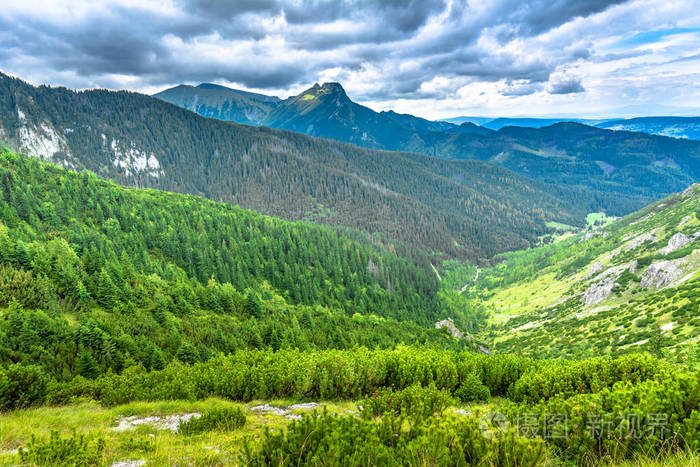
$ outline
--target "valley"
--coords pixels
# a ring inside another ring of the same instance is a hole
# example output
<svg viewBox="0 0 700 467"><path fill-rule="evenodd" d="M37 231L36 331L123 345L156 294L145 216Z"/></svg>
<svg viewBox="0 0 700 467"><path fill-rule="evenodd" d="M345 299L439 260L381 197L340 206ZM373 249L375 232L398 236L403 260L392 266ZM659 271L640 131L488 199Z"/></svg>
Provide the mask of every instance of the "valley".
<svg viewBox="0 0 700 467"><path fill-rule="evenodd" d="M369 1L328 0L28 2L10 0L0 7L0 467L395 467L700 467L700 116L700 0L617 0L613 2L453 0Z"/></svg>

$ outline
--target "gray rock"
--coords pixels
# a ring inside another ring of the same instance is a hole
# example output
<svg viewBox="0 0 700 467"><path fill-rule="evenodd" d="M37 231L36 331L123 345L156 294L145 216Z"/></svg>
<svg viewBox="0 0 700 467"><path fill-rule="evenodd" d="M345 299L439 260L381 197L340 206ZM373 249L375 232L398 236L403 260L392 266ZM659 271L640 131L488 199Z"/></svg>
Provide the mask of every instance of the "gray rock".
<svg viewBox="0 0 700 467"><path fill-rule="evenodd" d="M489 349L475 341L475 339L468 333L464 334L455 326L454 321L450 318L446 319L435 323L435 329L447 328L452 336L458 339L466 338L476 343L477 346L482 353L489 355L492 353Z"/></svg>
<svg viewBox="0 0 700 467"><path fill-rule="evenodd" d="M669 240L668 245L661 250L664 255L668 254L681 248L686 245L692 241L692 239L682 233L675 233Z"/></svg>
<svg viewBox="0 0 700 467"><path fill-rule="evenodd" d="M587 280L592 277L599 272L603 270L603 265L599 262L595 262L591 267L587 275L583 278Z"/></svg>
<svg viewBox="0 0 700 467"><path fill-rule="evenodd" d="M179 415L179 414L167 416L155 416L139 417L135 416L121 417L117 420L118 424L113 430L118 431L127 431L133 429L139 425L151 425L160 430L164 430L177 431L180 424L188 421L192 418L200 418L200 413L186 413Z"/></svg>
<svg viewBox="0 0 700 467"><path fill-rule="evenodd" d="M700 184L696 183L697 184L694 184L685 189L682 193L682 195L686 195L691 194L696 187L700 187Z"/></svg>
<svg viewBox="0 0 700 467"><path fill-rule="evenodd" d="M600 235L600 232L598 231L589 231L581 238L580 242L587 241L591 239Z"/></svg>
<svg viewBox="0 0 700 467"><path fill-rule="evenodd" d="M652 264L646 269L642 275L640 283L640 287L649 287L660 288L676 280L681 276L682 272L675 264L669 261L662 261Z"/></svg>
<svg viewBox="0 0 700 467"><path fill-rule="evenodd" d="M636 248L649 241L654 243L657 239L654 233L647 233L645 234L641 234L632 239L626 248L626 250L631 250Z"/></svg>
<svg viewBox="0 0 700 467"><path fill-rule="evenodd" d="M638 266L638 262L639 261L635 260L631 262L628 269L630 273L634 274L635 273L636 273Z"/></svg>
<svg viewBox="0 0 700 467"><path fill-rule="evenodd" d="M606 277L604 280L591 286L584 292L584 296L582 298L582 302L587 306L596 304L602 301L610 295L615 284L613 277Z"/></svg>
<svg viewBox="0 0 700 467"><path fill-rule="evenodd" d="M451 335L456 338L460 339L464 337L463 333L457 328L451 318L446 319L441 321L436 322L435 327L436 329L447 328Z"/></svg>

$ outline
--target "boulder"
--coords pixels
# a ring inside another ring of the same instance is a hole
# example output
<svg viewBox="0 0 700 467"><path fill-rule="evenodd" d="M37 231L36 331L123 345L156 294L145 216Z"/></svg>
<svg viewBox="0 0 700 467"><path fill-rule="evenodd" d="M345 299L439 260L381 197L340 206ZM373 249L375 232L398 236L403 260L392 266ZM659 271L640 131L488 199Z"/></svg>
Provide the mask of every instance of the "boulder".
<svg viewBox="0 0 700 467"><path fill-rule="evenodd" d="M647 233L638 235L631 240L627 246L625 250L631 250L636 248L649 241L654 243L657 239L654 233Z"/></svg>
<svg viewBox="0 0 700 467"><path fill-rule="evenodd" d="M649 287L660 288L671 283L681 276L682 272L675 264L669 261L662 261L652 264L645 270L641 277L640 286L643 287Z"/></svg>
<svg viewBox="0 0 700 467"><path fill-rule="evenodd" d="M463 334L455 325L451 317L441 321L436 322L435 327L436 329L440 329L444 327L448 329L448 330L452 336L459 339L463 338Z"/></svg>
<svg viewBox="0 0 700 467"><path fill-rule="evenodd" d="M639 261L635 260L631 262L629 266L628 271L632 274L636 273L638 266L638 262Z"/></svg>
<svg viewBox="0 0 700 467"><path fill-rule="evenodd" d="M584 279L588 279L592 277L599 272L603 270L603 265L599 262L595 262L591 267Z"/></svg>
<svg viewBox="0 0 700 467"><path fill-rule="evenodd" d="M661 250L662 254L666 255L670 253L683 247L692 241L693 239L687 236L682 233L675 233L669 240L668 245Z"/></svg>
<svg viewBox="0 0 700 467"><path fill-rule="evenodd" d="M580 242L587 241L591 239L600 235L600 232L598 231L589 231L585 233L585 235L581 238Z"/></svg>
<svg viewBox="0 0 700 467"><path fill-rule="evenodd" d="M602 301L610 295L615 284L615 280L611 277L606 277L605 279L591 286L584 292L584 296L582 298L582 302L587 306L596 304Z"/></svg>

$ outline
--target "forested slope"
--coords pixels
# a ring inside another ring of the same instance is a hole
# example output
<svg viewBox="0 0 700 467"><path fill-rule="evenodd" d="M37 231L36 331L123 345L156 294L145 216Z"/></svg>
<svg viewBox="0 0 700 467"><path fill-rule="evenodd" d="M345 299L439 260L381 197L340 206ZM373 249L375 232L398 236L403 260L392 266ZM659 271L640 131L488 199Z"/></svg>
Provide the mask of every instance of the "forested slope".
<svg viewBox="0 0 700 467"><path fill-rule="evenodd" d="M159 368L174 358L190 363L243 348L344 348L356 345L392 347L399 343L428 343L450 348L470 345L432 327L443 314L437 294L438 284L426 257L371 244L362 233L302 223L292 223L191 196L123 188L87 172L75 173L0 149L0 361L5 366L25 364L63 380L77 374L92 377L110 369L115 372L137 362L148 368Z"/></svg>
<svg viewBox="0 0 700 467"><path fill-rule="evenodd" d="M528 247L547 230L544 222L555 220L569 224L579 224L587 212L620 208L617 199L565 187L558 187L535 182L499 167L476 161L449 161L413 154L367 150L346 144L265 128L253 128L205 118L153 98L128 92L88 91L76 92L61 88L36 87L0 74L0 139L14 148L73 169L87 169L122 184L195 194L293 220L303 219L338 226L347 226L411 243L425 249L474 260L488 258L497 252Z"/></svg>

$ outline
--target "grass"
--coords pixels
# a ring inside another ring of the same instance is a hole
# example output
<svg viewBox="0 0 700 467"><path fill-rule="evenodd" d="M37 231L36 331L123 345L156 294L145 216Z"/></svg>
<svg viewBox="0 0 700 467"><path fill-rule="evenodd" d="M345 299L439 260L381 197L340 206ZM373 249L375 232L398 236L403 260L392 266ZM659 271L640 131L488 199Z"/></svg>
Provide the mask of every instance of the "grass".
<svg viewBox="0 0 700 467"><path fill-rule="evenodd" d="M110 466L113 462L143 460L148 465L241 465L240 455L247 441L253 448L266 430L283 430L290 421L282 416L262 413L250 409L264 402L256 401L244 404L214 398L195 402L180 401L140 402L109 408L90 402L85 402L63 407L47 407L9 412L0 416L0 466L18 465L19 457L14 450L26 445L33 435L41 439L48 438L52 430L56 430L62 438L75 433L84 435L91 440L101 438L105 440L104 464ZM140 425L135 430L118 432L113 429L120 417L133 415L140 416L183 414L225 407L240 407L248 417L244 427L230 432L208 431L197 435L186 436L167 430L161 430L149 425ZM620 464L626 467L647 466L699 466L698 457L688 453L671 455L661 454L653 458L640 458ZM458 409L477 415L497 410L508 401L500 398L492 398L489 402L469 404L447 408L447 413L458 414ZM324 408L332 413L345 414L351 411L356 412L358 408L355 402L334 401L321 403L319 409ZM297 401L273 400L266 403L278 407L286 407ZM545 461L546 465L560 465L554 456L548 455Z"/></svg>
<svg viewBox="0 0 700 467"><path fill-rule="evenodd" d="M89 439L103 438L106 442L105 457L106 466L118 461L133 460L146 460L149 465L176 465L185 462L194 465L224 465L235 463L246 441L254 445L266 429L277 430L283 429L290 421L283 416L254 411L250 408L264 403L259 400L244 404L213 398L194 402L180 401L140 402L109 408L104 407L92 402L85 402L70 406L58 407L47 407L9 412L0 416L0 465L17 465L19 458L15 451L28 443L33 435L39 438L48 438L52 430L56 430L63 438L74 433L85 435ZM118 418L126 416L162 416L197 412L202 413L210 408L241 407L247 418L244 428L229 432L209 431L196 435L186 436L167 430L161 430L151 425L140 425L129 431L114 431ZM321 404L320 411L324 407L330 412L339 414L358 410L353 402L329 402ZM297 401L274 400L266 402L277 407L286 407Z"/></svg>

